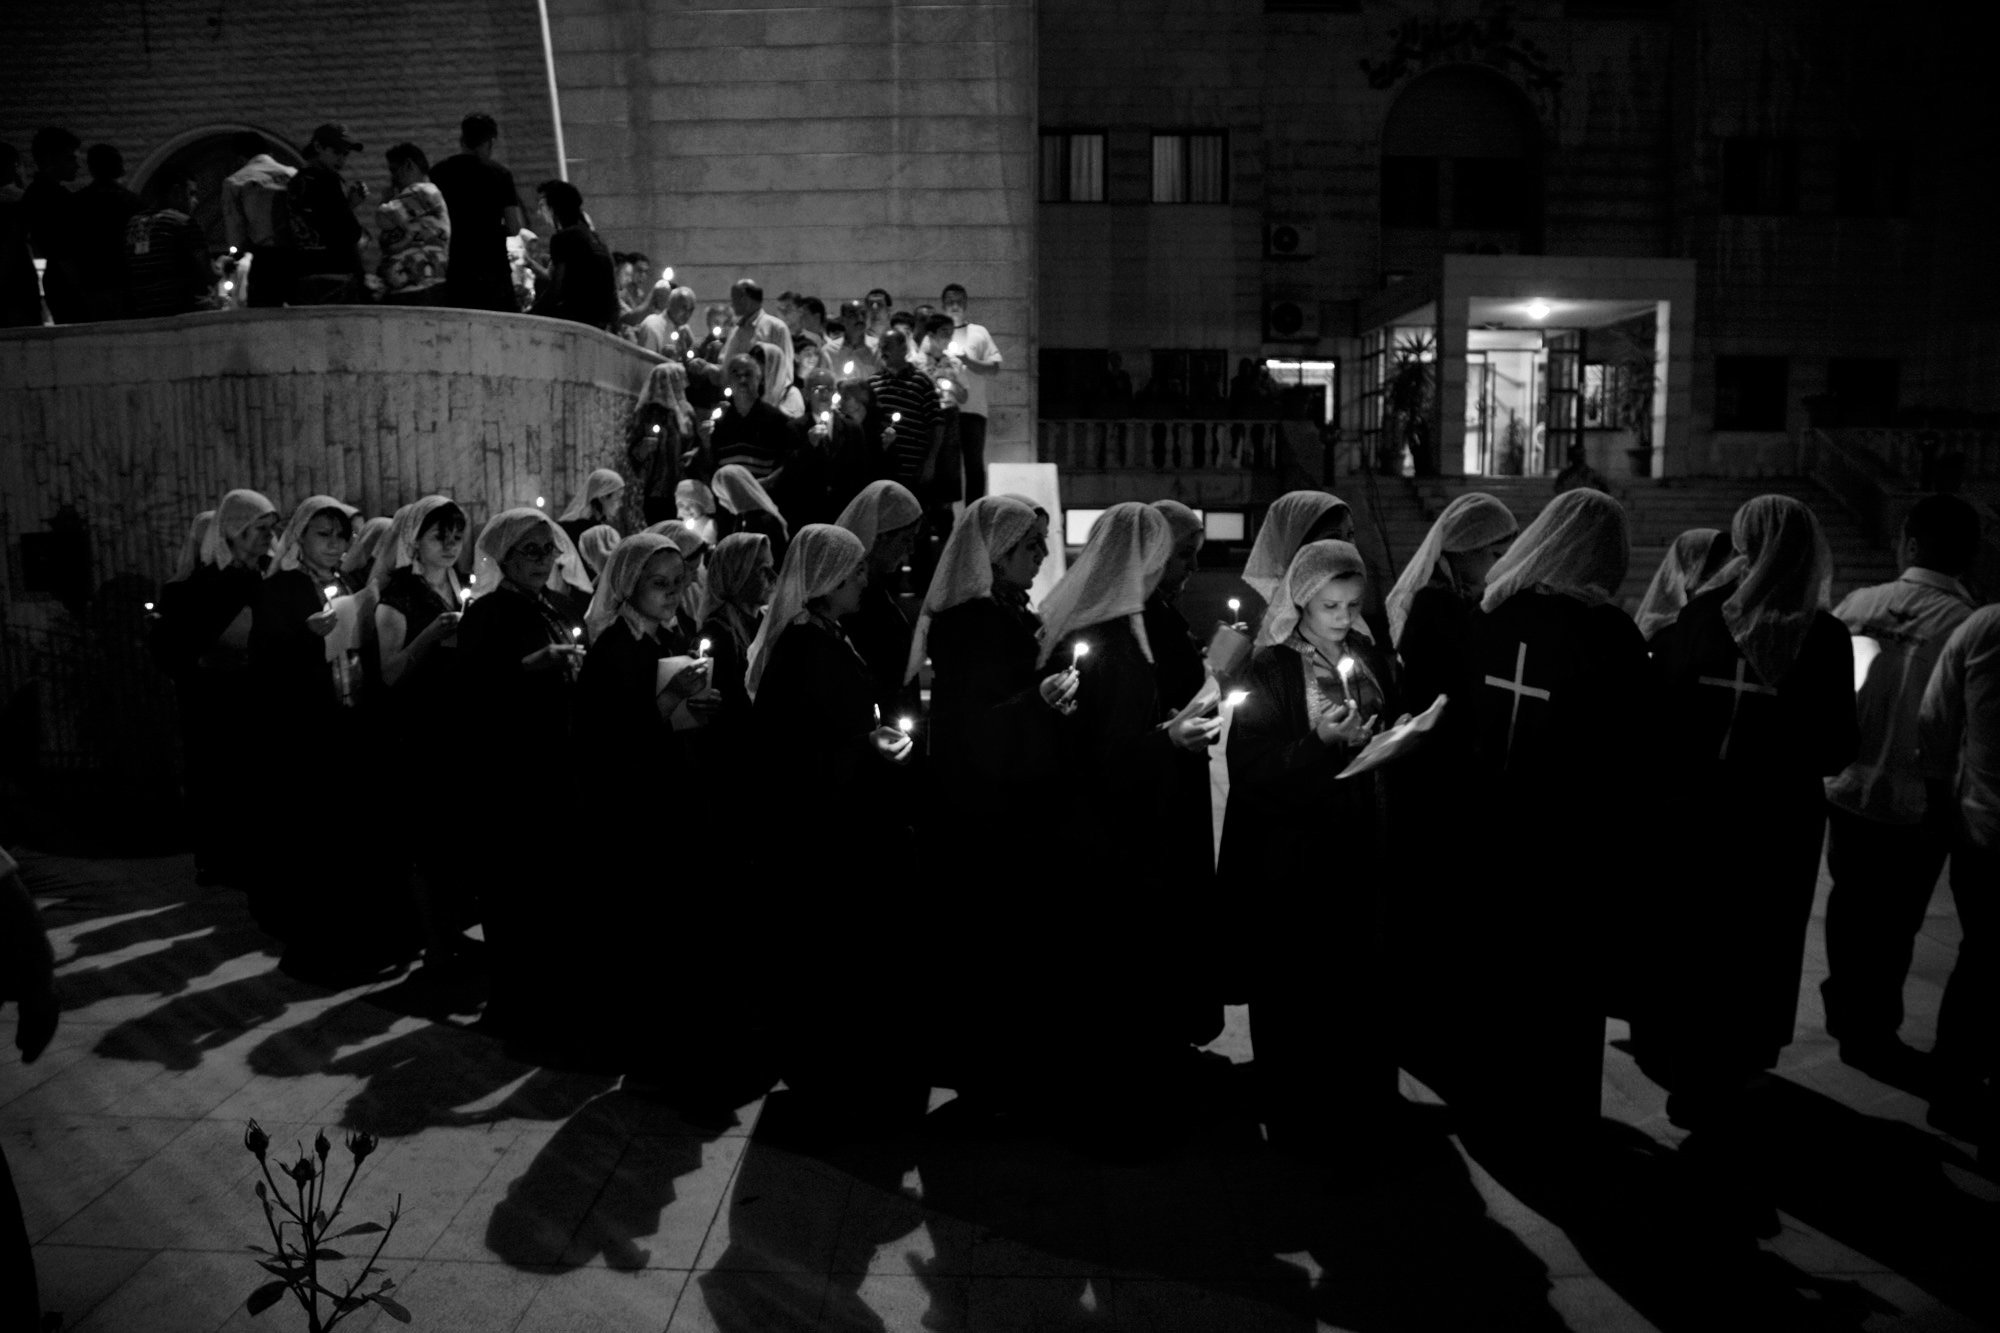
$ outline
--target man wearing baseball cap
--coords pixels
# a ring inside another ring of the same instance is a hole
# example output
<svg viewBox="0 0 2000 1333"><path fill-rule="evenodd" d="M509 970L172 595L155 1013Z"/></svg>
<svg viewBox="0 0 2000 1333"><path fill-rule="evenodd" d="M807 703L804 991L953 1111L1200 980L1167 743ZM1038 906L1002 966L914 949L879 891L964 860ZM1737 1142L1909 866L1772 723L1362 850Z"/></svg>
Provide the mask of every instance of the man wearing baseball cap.
<svg viewBox="0 0 2000 1333"><path fill-rule="evenodd" d="M342 304L362 301L360 284L361 264L360 245L366 233L355 216L355 205L366 196L365 186L349 184L340 173L350 153L364 148L338 121L318 125L304 147L305 165L291 181L288 192L293 233L298 243L294 304Z"/></svg>

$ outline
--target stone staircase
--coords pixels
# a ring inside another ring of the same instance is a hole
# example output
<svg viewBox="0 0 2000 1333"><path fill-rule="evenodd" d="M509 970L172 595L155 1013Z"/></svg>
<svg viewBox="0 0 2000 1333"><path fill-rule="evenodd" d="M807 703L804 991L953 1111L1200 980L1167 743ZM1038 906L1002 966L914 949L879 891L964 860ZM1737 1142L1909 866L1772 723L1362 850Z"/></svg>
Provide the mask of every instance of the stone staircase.
<svg viewBox="0 0 2000 1333"><path fill-rule="evenodd" d="M1636 608L1671 542L1683 531L1697 527L1728 529L1735 511L1752 496L1773 492L1793 496L1809 505L1820 520L1833 553L1835 601L1854 588L1892 579L1898 572L1892 553L1880 547L1831 494L1809 478L1677 478L1615 481L1612 492L1626 505L1631 520L1632 560L1619 598L1628 610ZM1379 478L1376 482L1378 533L1397 571L1411 558L1437 514L1456 495L1476 489L1497 496L1510 506L1525 527L1553 495L1551 477L1479 477L1426 479ZM1367 477L1345 477L1333 488L1361 514L1371 509Z"/></svg>

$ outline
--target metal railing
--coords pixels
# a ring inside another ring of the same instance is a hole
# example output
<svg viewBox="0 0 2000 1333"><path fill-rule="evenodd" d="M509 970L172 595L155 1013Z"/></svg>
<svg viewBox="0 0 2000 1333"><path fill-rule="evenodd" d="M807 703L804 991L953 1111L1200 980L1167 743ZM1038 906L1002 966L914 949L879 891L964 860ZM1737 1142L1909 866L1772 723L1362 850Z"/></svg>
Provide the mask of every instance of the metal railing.
<svg viewBox="0 0 2000 1333"><path fill-rule="evenodd" d="M1057 419L1038 422L1038 458L1068 471L1115 471L1120 470L1270 472L1279 469L1284 451L1282 422L1275 420L1120 419Z"/></svg>

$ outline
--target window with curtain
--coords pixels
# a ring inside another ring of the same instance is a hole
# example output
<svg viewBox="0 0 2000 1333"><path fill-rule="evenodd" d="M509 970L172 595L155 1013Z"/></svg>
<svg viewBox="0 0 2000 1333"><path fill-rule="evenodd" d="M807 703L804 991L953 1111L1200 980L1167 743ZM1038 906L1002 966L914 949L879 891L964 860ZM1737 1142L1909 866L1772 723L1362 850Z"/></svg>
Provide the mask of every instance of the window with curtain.
<svg viewBox="0 0 2000 1333"><path fill-rule="evenodd" d="M1228 199L1228 168L1227 135L1223 131L1169 134L1154 134L1152 138L1152 201L1156 203L1226 203Z"/></svg>
<svg viewBox="0 0 2000 1333"><path fill-rule="evenodd" d="M1060 130L1041 133L1041 178L1040 199L1045 202L1103 202L1105 198L1105 134L1100 131L1074 131Z"/></svg>

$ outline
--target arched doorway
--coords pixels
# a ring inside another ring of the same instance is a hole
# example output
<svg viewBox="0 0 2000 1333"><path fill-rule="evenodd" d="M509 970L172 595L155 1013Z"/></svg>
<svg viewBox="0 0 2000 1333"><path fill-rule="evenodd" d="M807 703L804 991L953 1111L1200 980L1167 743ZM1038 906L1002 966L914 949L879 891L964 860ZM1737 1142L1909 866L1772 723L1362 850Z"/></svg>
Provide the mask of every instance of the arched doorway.
<svg viewBox="0 0 2000 1333"><path fill-rule="evenodd" d="M1384 270L1402 275L1431 267L1441 253L1541 253L1543 186L1541 127L1525 95L1501 74L1481 65L1453 65L1432 70L1409 83L1391 108L1383 130L1381 212Z"/></svg>
<svg viewBox="0 0 2000 1333"><path fill-rule="evenodd" d="M298 168L305 162L286 139L260 127L246 124L207 125L176 135L152 151L137 169L129 174L127 185L147 199L149 206L156 206L170 182L188 177L196 181L199 200L194 219L203 227L212 249L219 251L227 245L221 212L222 182L242 164L230 144L235 135L247 130L264 137L269 154L279 161Z"/></svg>

